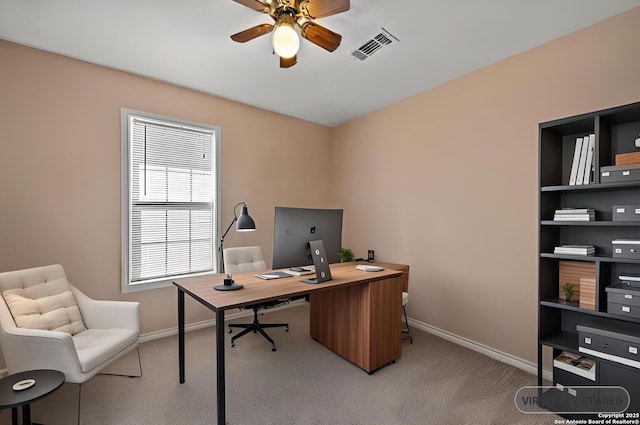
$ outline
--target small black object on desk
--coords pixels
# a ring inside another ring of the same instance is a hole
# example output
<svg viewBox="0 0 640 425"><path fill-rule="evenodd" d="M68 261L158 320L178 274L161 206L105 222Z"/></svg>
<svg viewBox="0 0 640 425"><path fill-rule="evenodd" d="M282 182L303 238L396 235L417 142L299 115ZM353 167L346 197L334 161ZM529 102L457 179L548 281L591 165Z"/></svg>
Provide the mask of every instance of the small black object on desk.
<svg viewBox="0 0 640 425"><path fill-rule="evenodd" d="M223 284L220 284L213 287L215 290L224 291L243 289L243 285L241 284L236 284L233 280L231 274L228 273L223 281Z"/></svg>
<svg viewBox="0 0 640 425"><path fill-rule="evenodd" d="M38 400L50 394L62 386L65 381L65 375L61 372L56 370L40 369L12 374L0 379L0 409L12 408L12 425L18 425L18 407L22 406L22 417L23 425L31 425L30 408L30 403ZM34 380L36 383L30 386L26 385L15 385L27 380Z"/></svg>

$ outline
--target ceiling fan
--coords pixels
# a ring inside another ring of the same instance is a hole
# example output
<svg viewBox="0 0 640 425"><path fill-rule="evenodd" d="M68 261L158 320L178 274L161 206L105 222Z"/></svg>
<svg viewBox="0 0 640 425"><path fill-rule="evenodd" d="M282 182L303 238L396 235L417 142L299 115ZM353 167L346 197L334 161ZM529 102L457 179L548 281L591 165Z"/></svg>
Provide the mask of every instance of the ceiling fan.
<svg viewBox="0 0 640 425"><path fill-rule="evenodd" d="M233 0L238 3L260 12L266 13L274 19L275 24L260 24L232 35L231 39L237 42L243 43L273 31L273 45L274 51L280 58L280 68L288 68L296 64L300 40L294 28L296 24L300 29L300 36L332 53L340 44L342 36L314 22L315 19L344 12L350 9L350 0Z"/></svg>

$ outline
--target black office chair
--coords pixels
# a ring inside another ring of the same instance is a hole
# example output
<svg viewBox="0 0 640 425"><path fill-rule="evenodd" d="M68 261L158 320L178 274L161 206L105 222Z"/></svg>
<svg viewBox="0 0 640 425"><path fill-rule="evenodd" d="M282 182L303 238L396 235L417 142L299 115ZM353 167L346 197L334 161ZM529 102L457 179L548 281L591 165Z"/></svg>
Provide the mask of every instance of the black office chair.
<svg viewBox="0 0 640 425"><path fill-rule="evenodd" d="M259 272L267 269L260 246L250 246L248 247L225 248L223 254L225 273ZM235 340L245 335L250 332L254 333L258 332L272 344L272 351L276 351L274 340L267 334L264 328L285 327L285 331L289 332L289 325L286 323L260 323L258 319L258 311L283 305L292 300L288 299L282 299L241 307L244 309L252 309L254 316L252 323L234 324L229 324L228 332L232 334L232 328L241 328L245 329L231 338L231 346L234 347Z"/></svg>
<svg viewBox="0 0 640 425"><path fill-rule="evenodd" d="M407 317L406 310L406 306L408 305L409 299L409 293L404 291L403 290L402 297L402 301L404 320L404 328L402 329L403 337L402 335L403 340L410 340L410 343L413 344L413 336L411 335Z"/></svg>

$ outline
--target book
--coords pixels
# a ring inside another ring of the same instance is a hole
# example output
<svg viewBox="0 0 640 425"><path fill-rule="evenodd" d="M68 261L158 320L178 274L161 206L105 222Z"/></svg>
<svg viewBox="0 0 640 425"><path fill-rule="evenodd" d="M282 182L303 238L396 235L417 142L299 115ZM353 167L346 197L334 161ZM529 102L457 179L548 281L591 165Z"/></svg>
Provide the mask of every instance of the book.
<svg viewBox="0 0 640 425"><path fill-rule="evenodd" d="M554 221L595 221L595 216L591 215L588 215L584 214L586 215L554 215Z"/></svg>
<svg viewBox="0 0 640 425"><path fill-rule="evenodd" d="M578 170L582 144L584 139L580 136L576 141L570 176L569 185L575 185L576 183L577 174Z"/></svg>
<svg viewBox="0 0 640 425"><path fill-rule="evenodd" d="M556 252L562 252L571 253L569 252L576 253L584 253L595 252L595 248L588 248L568 247L559 246L554 248L555 253Z"/></svg>
<svg viewBox="0 0 640 425"><path fill-rule="evenodd" d="M556 250L577 251L595 251L595 247L591 245L562 245L554 247Z"/></svg>
<svg viewBox="0 0 640 425"><path fill-rule="evenodd" d="M553 364L554 367L561 369L595 382L595 372L596 368L594 360L590 358L576 354L564 351L554 359Z"/></svg>
<svg viewBox="0 0 640 425"><path fill-rule="evenodd" d="M311 274L315 273L315 269L302 267L294 267L287 269L286 273L288 273L297 276L302 276Z"/></svg>
<svg viewBox="0 0 640 425"><path fill-rule="evenodd" d="M582 185L583 183L585 168L588 146L588 137L583 138L583 139L578 168L576 178L576 185Z"/></svg>
<svg viewBox="0 0 640 425"><path fill-rule="evenodd" d="M591 245L562 245L554 248L554 254L577 255L582 255L587 256L595 254L595 247Z"/></svg>
<svg viewBox="0 0 640 425"><path fill-rule="evenodd" d="M357 269L368 272L382 271L384 268L378 266L366 265L357 265L356 268Z"/></svg>
<svg viewBox="0 0 640 425"><path fill-rule="evenodd" d="M588 137L587 151L584 171L583 182L584 185L589 184L590 182L593 170L593 166L594 158L593 159L594 152L595 138L595 134L590 134ZM583 138L586 142L587 137Z"/></svg>
<svg viewBox="0 0 640 425"><path fill-rule="evenodd" d="M277 279L281 278L292 277L292 274L287 273L279 271L274 271L266 273L254 275L257 277L266 280Z"/></svg>
<svg viewBox="0 0 640 425"><path fill-rule="evenodd" d="M626 286L633 288L640 288L640 275L630 275L626 274L628 275L619 275L619 280L621 285Z"/></svg>
<svg viewBox="0 0 640 425"><path fill-rule="evenodd" d="M561 209L555 210L556 215L557 214L573 214L590 213L595 212L595 210L591 208L563 208Z"/></svg>
<svg viewBox="0 0 640 425"><path fill-rule="evenodd" d="M591 208L566 208L564 209L555 210L554 215L554 221L595 221L595 210Z"/></svg>

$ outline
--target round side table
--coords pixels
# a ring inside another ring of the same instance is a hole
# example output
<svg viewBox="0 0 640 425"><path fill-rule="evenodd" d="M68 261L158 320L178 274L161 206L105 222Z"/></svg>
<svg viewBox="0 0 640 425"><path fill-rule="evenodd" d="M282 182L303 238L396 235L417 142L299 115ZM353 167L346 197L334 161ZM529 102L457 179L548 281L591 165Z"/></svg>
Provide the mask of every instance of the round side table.
<svg viewBox="0 0 640 425"><path fill-rule="evenodd" d="M61 387L65 380L64 374L60 371L43 369L39 370L26 371L12 374L0 379L0 409L12 408L12 425L18 425L18 407L22 406L22 415L23 425L32 425L30 414L30 403L45 397ZM28 388L19 390L12 389L16 383L30 379L35 380L35 384Z"/></svg>

